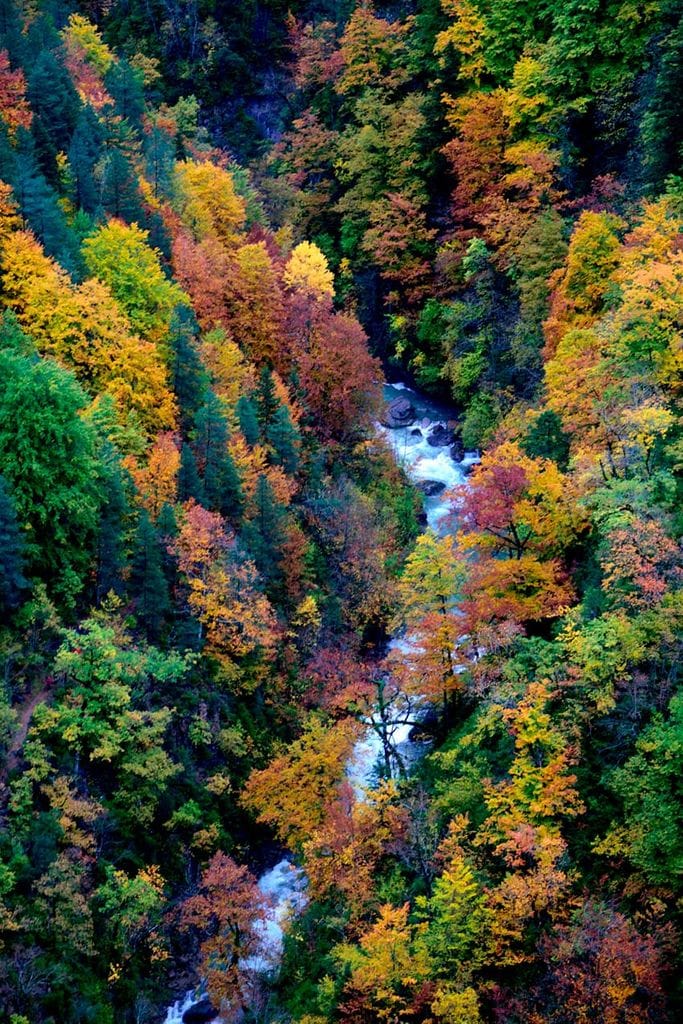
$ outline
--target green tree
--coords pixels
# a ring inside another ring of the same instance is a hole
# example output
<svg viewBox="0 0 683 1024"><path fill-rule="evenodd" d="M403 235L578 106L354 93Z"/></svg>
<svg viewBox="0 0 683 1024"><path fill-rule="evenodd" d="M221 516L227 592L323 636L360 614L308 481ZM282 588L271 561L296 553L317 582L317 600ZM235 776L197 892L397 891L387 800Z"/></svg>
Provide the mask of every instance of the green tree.
<svg viewBox="0 0 683 1024"><path fill-rule="evenodd" d="M97 456L94 430L79 416L87 400L72 375L49 360L33 360L6 354L0 355L0 470L12 488L18 516L26 536L26 565L28 574L44 581L53 595L70 605L82 588L94 555L96 534L102 501L101 488L102 468Z"/></svg>
<svg viewBox="0 0 683 1024"><path fill-rule="evenodd" d="M194 448L197 466L201 478L208 508L219 512L233 522L239 519L243 506L243 497L241 483L233 460L228 449L229 434L227 421L222 411L221 403L212 390L206 392L205 400L196 417L194 435Z"/></svg>
<svg viewBox="0 0 683 1024"><path fill-rule="evenodd" d="M20 602L22 593L27 585L22 571L24 546L13 502L4 478L0 474L0 609L6 612L15 609Z"/></svg>
<svg viewBox="0 0 683 1024"><path fill-rule="evenodd" d="M239 427L247 443L252 446L258 443L260 439L261 433L257 411L254 401L248 395L241 395L238 400L236 407L236 411Z"/></svg>
<svg viewBox="0 0 683 1024"><path fill-rule="evenodd" d="M300 458L300 439L299 432L293 423L288 410L285 406L280 406L274 414L266 431L266 436L273 453L273 461L282 466L286 473L293 474L298 470Z"/></svg>
<svg viewBox="0 0 683 1024"><path fill-rule="evenodd" d="M132 558L130 586L134 599L137 618L145 630L149 640L157 640L170 606L168 587L162 565L162 554L159 536L146 510L142 510L140 516L135 539L135 545Z"/></svg>
<svg viewBox="0 0 683 1024"><path fill-rule="evenodd" d="M625 854L653 885L665 885L679 892L683 873L683 822L680 814L683 772L683 694L676 694L670 702L668 717L657 714L641 733L636 744L636 751L621 768L615 770L608 778L609 786L623 802L623 824L617 821L606 839L598 845L598 851L607 854Z"/></svg>

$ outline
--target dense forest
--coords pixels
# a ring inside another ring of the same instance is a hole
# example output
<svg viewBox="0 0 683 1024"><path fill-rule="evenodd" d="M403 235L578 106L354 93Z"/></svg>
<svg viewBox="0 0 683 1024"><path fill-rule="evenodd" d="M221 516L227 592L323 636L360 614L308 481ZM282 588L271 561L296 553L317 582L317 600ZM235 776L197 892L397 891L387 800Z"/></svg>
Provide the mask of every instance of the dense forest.
<svg viewBox="0 0 683 1024"><path fill-rule="evenodd" d="M260 1024L670 1024L682 1014L680 939L683 886L683 102L682 0L110 0L0 0L0 1024L159 1024L184 1019ZM396 439L427 445L453 468L455 486L414 477ZM277 863L296 879L287 911L261 879ZM421 399L442 412L427 443ZM352 774L361 750L373 751L370 775ZM440 518L425 514L425 495L440 492Z"/></svg>

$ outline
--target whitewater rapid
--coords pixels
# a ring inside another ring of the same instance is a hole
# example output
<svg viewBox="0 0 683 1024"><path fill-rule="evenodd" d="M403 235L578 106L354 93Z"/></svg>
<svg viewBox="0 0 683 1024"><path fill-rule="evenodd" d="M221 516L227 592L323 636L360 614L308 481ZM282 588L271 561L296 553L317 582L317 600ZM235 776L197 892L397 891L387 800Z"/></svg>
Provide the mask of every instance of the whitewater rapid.
<svg viewBox="0 0 683 1024"><path fill-rule="evenodd" d="M468 468L479 461L479 452L466 452L463 460L458 462L453 459L450 447L435 447L429 444L429 435L438 425L448 426L449 412L401 383L385 386L384 398L388 404L398 397L409 398L417 416L411 426L395 430L377 424L377 431L385 437L397 460L413 483L418 484L429 481L443 484L444 488L439 494L425 497L424 506L428 527L441 536L447 532L446 518L450 508L446 495L448 490L465 481ZM261 956L252 958L246 966L257 972L267 974L277 969L282 955L284 932L291 916L301 912L306 904L306 881L304 873L288 858L284 858L258 878L258 886L271 902L271 910L262 925L264 951ZM377 781L377 766L383 752L382 738L369 719L367 732L357 741L347 766L347 776L358 799L362 799ZM402 721L406 716L401 714L398 721L384 723L392 746L398 751L404 764L409 764L419 752L420 746L409 739L415 721ZM184 1014L205 995L202 988L190 991L168 1009L163 1024L182 1024ZM405 649L410 646L410 638L398 637L390 642L389 649Z"/></svg>

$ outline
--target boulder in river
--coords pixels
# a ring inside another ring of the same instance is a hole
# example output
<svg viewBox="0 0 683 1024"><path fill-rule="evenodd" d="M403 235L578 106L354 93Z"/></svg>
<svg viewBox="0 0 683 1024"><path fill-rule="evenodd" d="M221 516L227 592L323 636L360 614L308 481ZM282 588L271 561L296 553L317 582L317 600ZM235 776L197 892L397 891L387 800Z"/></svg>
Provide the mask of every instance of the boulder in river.
<svg viewBox="0 0 683 1024"><path fill-rule="evenodd" d="M450 450L450 457L456 462L461 462L465 454L465 450L461 440L457 438L456 439Z"/></svg>
<svg viewBox="0 0 683 1024"><path fill-rule="evenodd" d="M386 408L383 415L382 420L383 425L391 429L398 429L407 427L413 424L415 417L415 411L413 405L407 398L399 397L392 401Z"/></svg>
<svg viewBox="0 0 683 1024"><path fill-rule="evenodd" d="M416 427L410 431L411 436L419 437L423 437L422 431L421 429Z"/></svg>
<svg viewBox="0 0 683 1024"><path fill-rule="evenodd" d="M425 480L417 483L418 488L425 496L430 497L438 495L446 488L446 484L442 481L430 480Z"/></svg>
<svg viewBox="0 0 683 1024"><path fill-rule="evenodd" d="M205 998L188 1008L184 1013L182 1019L184 1024L207 1024L216 1020L218 1012L212 1005L208 998Z"/></svg>
<svg viewBox="0 0 683 1024"><path fill-rule="evenodd" d="M436 424L428 438L428 444L433 447L445 447L453 445L455 441L455 435L453 430L442 424Z"/></svg>

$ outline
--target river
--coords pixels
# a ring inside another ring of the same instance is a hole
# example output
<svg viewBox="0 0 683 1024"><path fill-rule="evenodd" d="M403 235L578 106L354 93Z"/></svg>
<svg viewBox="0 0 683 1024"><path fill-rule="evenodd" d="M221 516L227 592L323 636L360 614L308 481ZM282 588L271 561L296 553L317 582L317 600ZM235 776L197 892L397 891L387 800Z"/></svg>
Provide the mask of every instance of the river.
<svg viewBox="0 0 683 1024"><path fill-rule="evenodd" d="M442 536L446 531L446 517L450 507L443 496L448 489L464 481L469 467L478 461L478 453L469 451L461 462L453 459L450 446L436 447L429 444L429 436L438 424L446 426L450 413L448 409L400 383L386 386L384 396L388 404L398 398L408 398L415 411L415 421L409 426L393 429L378 425L378 431L385 436L398 461L414 483L444 484L443 491L425 497L424 503L427 525ZM304 908L306 901L306 882L302 870L285 857L260 877L258 883L262 892L270 898L273 907L263 927L266 954L249 964L252 969L267 973L277 968L282 950L284 930L289 917ZM357 742L347 768L347 774L358 799L376 782L378 761L383 749L382 738L369 722L366 734ZM409 739L413 723L397 722L388 724L391 743L400 753L405 764L413 761L420 748ZM163 1024L182 1024L184 1015L203 995L202 990L194 990L168 1008ZM396 637L390 643L390 648L399 648L410 643L409 638Z"/></svg>

